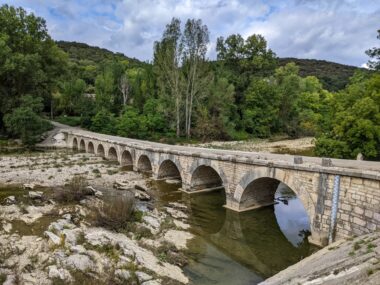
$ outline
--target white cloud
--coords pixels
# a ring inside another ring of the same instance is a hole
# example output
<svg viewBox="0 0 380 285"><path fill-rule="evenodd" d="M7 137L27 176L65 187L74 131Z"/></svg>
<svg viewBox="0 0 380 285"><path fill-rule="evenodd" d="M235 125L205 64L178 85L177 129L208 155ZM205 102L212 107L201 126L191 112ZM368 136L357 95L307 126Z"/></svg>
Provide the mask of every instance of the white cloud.
<svg viewBox="0 0 380 285"><path fill-rule="evenodd" d="M368 59L363 52L370 47L377 45L376 30L380 28L378 21L380 17L380 5L379 1L363 0L290 0L286 1L264 0L143 0L112 0L108 1L94 0L68 0L64 1L54 0L50 1L36 0L16 0L12 1L0 0L0 2L24 7L45 18L50 32L56 40L73 40L99 46L144 60L150 60L152 56L153 43L160 38L165 27L172 17L179 17L183 22L188 18L201 18L208 27L211 34L209 56L215 57L215 41L218 36L227 36L234 33L239 33L245 36L255 33L264 34L270 46L279 56L325 59L359 66Z"/></svg>

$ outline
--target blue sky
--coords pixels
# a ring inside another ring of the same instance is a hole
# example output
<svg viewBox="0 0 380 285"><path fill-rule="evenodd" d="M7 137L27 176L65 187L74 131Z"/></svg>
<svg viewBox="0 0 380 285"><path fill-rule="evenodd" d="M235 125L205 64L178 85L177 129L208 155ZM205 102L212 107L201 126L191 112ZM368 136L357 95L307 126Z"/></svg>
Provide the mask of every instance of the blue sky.
<svg viewBox="0 0 380 285"><path fill-rule="evenodd" d="M9 4L22 7L46 19L49 31L54 39L83 42L116 51L143 60L152 60L153 41L160 39L166 23L173 17L179 17L183 22L189 18L201 18L209 28L211 41L208 54L209 58L215 58L215 43L218 36L227 36L233 33L239 33L245 37L255 33L264 35L270 47L281 57L291 57L323 59L351 65L361 66L369 60L364 53L367 48L380 45L380 41L376 39L377 31L380 27L380 0L374 0L219 0L210 0L206 1L196 0L110 0L106 1L96 0L16 0L10 1L0 0L1 4Z"/></svg>

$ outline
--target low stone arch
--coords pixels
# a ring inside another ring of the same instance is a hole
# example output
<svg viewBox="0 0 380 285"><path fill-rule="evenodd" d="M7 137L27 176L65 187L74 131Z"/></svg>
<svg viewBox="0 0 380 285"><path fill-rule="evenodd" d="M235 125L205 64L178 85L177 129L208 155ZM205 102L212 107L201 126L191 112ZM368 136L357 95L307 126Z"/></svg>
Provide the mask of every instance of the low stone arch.
<svg viewBox="0 0 380 285"><path fill-rule="evenodd" d="M157 179L168 178L176 179L180 179L182 182L181 167L179 161L175 159L160 159L157 174Z"/></svg>
<svg viewBox="0 0 380 285"><path fill-rule="evenodd" d="M72 149L77 150L78 150L78 140L75 136L73 139L72 145Z"/></svg>
<svg viewBox="0 0 380 285"><path fill-rule="evenodd" d="M274 194L276 191L279 184L282 183L288 186L297 196L303 205L306 212L307 212L311 228L315 213L315 203L302 182L298 182L296 178L285 170L280 169L260 168L260 167L247 173L241 178L237 186L233 195L233 199L236 203L239 211L243 211L249 209L267 205L274 202Z"/></svg>
<svg viewBox="0 0 380 285"><path fill-rule="evenodd" d="M86 150L85 142L83 138L82 140L81 138L79 146L79 151L85 152Z"/></svg>
<svg viewBox="0 0 380 285"><path fill-rule="evenodd" d="M87 152L90 153L95 153L95 150L94 145L91 141L89 142L88 143L87 148Z"/></svg>
<svg viewBox="0 0 380 285"><path fill-rule="evenodd" d="M121 157L121 161L120 162L122 166L129 166L133 165L133 160L131 152L128 150L124 150L122 153Z"/></svg>
<svg viewBox="0 0 380 285"><path fill-rule="evenodd" d="M118 156L117 151L115 147L109 147L107 155L107 159L110 160L114 161L118 161Z"/></svg>
<svg viewBox="0 0 380 285"><path fill-rule="evenodd" d="M105 150L103 145L101 144L100 143L97 147L97 149L96 154L102 157L105 157Z"/></svg>
<svg viewBox="0 0 380 285"><path fill-rule="evenodd" d="M151 160L148 155L144 154L141 154L138 159L137 162L137 170L140 171L147 172L151 172L152 170L152 164Z"/></svg>
<svg viewBox="0 0 380 285"><path fill-rule="evenodd" d="M189 188L191 189L195 189L200 188L196 186L201 186L201 184L194 183L193 178L194 178L194 174L198 174L195 172L200 169L201 166L204 170L210 170L209 174L212 174L211 169L216 173L221 180L221 185L219 185L224 187L226 192L227 192L229 188L228 185L228 181L227 177L223 171L223 170L219 168L216 164L213 164L210 160L202 159L196 159L198 160L194 161L190 168L190 173ZM215 178L214 182L216 182L216 177L210 176L210 182ZM206 188L208 187L203 187Z"/></svg>

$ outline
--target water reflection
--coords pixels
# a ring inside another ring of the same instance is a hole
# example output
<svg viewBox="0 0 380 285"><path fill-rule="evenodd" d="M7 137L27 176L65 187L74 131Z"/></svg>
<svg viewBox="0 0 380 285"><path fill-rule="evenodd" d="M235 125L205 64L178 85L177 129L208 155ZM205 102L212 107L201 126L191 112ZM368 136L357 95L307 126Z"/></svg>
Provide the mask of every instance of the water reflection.
<svg viewBox="0 0 380 285"><path fill-rule="evenodd" d="M295 193L288 187L284 184L280 183L276 192L275 198L279 203L275 205L274 209L277 222L280 228L289 242L291 242L294 246L298 246L303 243L304 239L307 237L310 232L310 227L309 218L303 205L301 201L297 197Z"/></svg>
<svg viewBox="0 0 380 285"><path fill-rule="evenodd" d="M280 184L275 197L278 203L273 206L251 211L239 213L222 208L225 203L225 196L224 191L220 191L191 195L186 195L178 191L179 185L167 184L162 181L155 181L154 184L158 206L163 206L170 202L181 201L187 205L189 210L189 222L195 237L189 244L189 264L183 269L194 284L204 285L213 284L256 284L264 279L273 275L310 254L315 248L308 244L306 237L303 233L309 230L308 218L301 203L285 184Z"/></svg>

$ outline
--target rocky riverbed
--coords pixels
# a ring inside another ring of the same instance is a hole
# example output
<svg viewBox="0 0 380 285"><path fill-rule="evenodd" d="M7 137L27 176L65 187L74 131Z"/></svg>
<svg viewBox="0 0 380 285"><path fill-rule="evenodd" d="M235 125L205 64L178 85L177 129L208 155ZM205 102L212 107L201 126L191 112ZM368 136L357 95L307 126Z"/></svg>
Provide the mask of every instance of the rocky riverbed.
<svg viewBox="0 0 380 285"><path fill-rule="evenodd" d="M187 284L188 280L181 268L187 263L184 254L188 240L192 239L192 234L185 230L188 228L186 206L176 203L169 204L162 210L158 211L152 203L139 201L150 199L148 179L141 174L129 171L125 171L116 164L88 154L74 153L63 151L46 152L3 156L0 161L0 215L1 219L0 230L0 284L142 284L146 285L163 284ZM127 228L115 231L111 228L99 226L96 215L99 207L105 203L108 192L117 194L131 191L135 196L135 210ZM86 194L77 201L62 201L62 193L75 186L73 182L79 177L85 182Z"/></svg>

